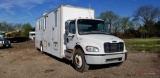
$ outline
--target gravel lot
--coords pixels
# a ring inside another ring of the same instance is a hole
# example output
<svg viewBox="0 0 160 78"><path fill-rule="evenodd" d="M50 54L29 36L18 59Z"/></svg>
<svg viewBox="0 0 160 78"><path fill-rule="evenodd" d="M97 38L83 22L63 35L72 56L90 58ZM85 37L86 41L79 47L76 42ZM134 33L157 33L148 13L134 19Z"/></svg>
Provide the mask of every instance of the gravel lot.
<svg viewBox="0 0 160 78"><path fill-rule="evenodd" d="M14 43L12 44L12 48L7 49L0 49L0 78L130 78L128 77L133 78L160 78L160 54L156 53L147 53L133 52L135 53L128 52L128 58L121 66L109 65L105 65L91 66L89 70L89 71L82 73L76 71L72 66L70 61L66 60L59 59L53 56L46 54L42 54L37 50L35 49L34 45L34 41L29 41L25 42L19 43Z"/></svg>

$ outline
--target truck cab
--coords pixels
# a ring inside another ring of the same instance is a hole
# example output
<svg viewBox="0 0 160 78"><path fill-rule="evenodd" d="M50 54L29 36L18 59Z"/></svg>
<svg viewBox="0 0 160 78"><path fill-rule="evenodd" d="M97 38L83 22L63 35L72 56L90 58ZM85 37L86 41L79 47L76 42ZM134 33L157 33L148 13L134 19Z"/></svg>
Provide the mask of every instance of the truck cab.
<svg viewBox="0 0 160 78"><path fill-rule="evenodd" d="M105 64L116 63L121 63L126 60L127 55L125 45L123 40L117 37L110 35L109 30L109 28L105 22L105 21L97 19L85 19L79 18L81 19L70 20L66 21L65 26L65 37L66 51L66 56L71 57L71 59L75 68L76 69L81 72L87 70L89 67L89 65ZM68 54L67 53L71 53L70 55Z"/></svg>
<svg viewBox="0 0 160 78"><path fill-rule="evenodd" d="M0 31L0 48L9 47L11 47L11 45L10 41L4 38L5 34L6 33L1 33Z"/></svg>

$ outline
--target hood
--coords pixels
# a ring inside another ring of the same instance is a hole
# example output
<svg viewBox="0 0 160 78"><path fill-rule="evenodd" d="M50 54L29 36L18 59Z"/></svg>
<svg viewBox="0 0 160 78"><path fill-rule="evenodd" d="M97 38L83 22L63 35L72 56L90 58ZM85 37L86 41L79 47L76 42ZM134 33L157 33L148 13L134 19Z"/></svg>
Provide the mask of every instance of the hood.
<svg viewBox="0 0 160 78"><path fill-rule="evenodd" d="M112 43L113 41L120 42L125 42L123 40L117 37L111 35L101 34L90 34L88 35L81 35L82 40L85 40L95 42L100 42L105 43L103 42L108 42Z"/></svg>
<svg viewBox="0 0 160 78"><path fill-rule="evenodd" d="M8 42L10 41L4 38L0 38L0 41Z"/></svg>

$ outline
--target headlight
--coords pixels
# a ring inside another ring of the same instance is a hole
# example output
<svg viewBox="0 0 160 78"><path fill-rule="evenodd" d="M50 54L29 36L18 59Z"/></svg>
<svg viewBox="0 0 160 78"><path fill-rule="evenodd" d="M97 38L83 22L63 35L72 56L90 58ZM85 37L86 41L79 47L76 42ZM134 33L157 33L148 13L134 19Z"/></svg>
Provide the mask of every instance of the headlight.
<svg viewBox="0 0 160 78"><path fill-rule="evenodd" d="M2 41L0 41L0 44L2 44Z"/></svg>
<svg viewBox="0 0 160 78"><path fill-rule="evenodd" d="M91 52L99 52L99 49L96 47L90 46L86 46L86 51Z"/></svg>
<svg viewBox="0 0 160 78"><path fill-rule="evenodd" d="M7 42L10 44L10 41Z"/></svg>

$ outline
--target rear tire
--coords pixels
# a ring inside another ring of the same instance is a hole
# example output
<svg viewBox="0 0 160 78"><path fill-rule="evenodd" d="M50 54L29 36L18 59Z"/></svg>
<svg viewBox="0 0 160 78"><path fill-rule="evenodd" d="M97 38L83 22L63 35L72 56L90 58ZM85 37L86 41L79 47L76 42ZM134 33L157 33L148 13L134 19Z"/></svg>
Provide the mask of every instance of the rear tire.
<svg viewBox="0 0 160 78"><path fill-rule="evenodd" d="M9 44L8 48L11 48L11 44Z"/></svg>
<svg viewBox="0 0 160 78"><path fill-rule="evenodd" d="M43 44L41 42L40 47L40 52L43 54L44 53L43 48Z"/></svg>
<svg viewBox="0 0 160 78"><path fill-rule="evenodd" d="M85 59L84 54L81 49L77 49L75 53L74 52L73 60L73 64L75 69L80 72L84 72L88 70L89 66L88 64L87 66Z"/></svg>

